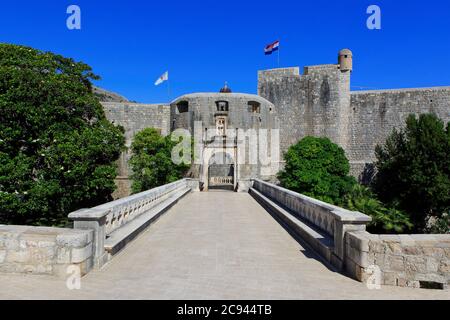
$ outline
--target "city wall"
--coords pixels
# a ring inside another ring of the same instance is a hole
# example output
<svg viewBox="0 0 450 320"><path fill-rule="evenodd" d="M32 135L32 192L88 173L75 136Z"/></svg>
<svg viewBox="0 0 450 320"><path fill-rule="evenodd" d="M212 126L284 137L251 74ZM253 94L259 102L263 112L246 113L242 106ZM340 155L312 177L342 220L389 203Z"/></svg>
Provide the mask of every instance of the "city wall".
<svg viewBox="0 0 450 320"><path fill-rule="evenodd" d="M128 150L122 154L118 162L119 173L116 179L117 189L113 196L115 198L123 198L131 194L130 170L128 163L131 156L131 152L130 148L135 134L144 129L149 128L159 129L162 135L168 135L170 132L170 106L162 104L141 104L125 102L102 102L105 113L108 120L117 125L123 126L125 130L126 145Z"/></svg>

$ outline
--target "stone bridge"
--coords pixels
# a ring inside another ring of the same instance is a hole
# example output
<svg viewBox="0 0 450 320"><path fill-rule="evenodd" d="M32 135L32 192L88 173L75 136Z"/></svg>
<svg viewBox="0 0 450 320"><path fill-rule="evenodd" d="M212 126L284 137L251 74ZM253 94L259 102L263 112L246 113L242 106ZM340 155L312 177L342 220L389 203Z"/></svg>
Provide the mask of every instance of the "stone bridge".
<svg viewBox="0 0 450 320"><path fill-rule="evenodd" d="M197 192L198 182L186 179L94 208L81 210L70 214L75 229L44 228L0 226L0 299L9 299L224 299L450 299L449 290L425 290L418 287L446 288L449 278L449 236L383 236L366 233L364 225L371 219L361 213L347 211L255 179L249 193L238 193L223 191ZM67 284L71 275L66 272L71 265L79 267L83 275L80 289L69 290Z"/></svg>

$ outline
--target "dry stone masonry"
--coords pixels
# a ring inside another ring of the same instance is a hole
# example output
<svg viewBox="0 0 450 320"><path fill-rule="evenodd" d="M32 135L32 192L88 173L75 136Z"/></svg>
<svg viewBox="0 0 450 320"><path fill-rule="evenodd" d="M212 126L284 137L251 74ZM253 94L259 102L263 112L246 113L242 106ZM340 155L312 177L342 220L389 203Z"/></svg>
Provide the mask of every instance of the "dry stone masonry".
<svg viewBox="0 0 450 320"><path fill-rule="evenodd" d="M79 230L59 228L34 227L26 226L8 226L0 225L0 273L11 273L45 275L51 275L59 277L66 277L68 266L76 266L80 268L81 276L87 273L92 269L93 263L92 256L93 230Z"/></svg>
<svg viewBox="0 0 450 320"><path fill-rule="evenodd" d="M118 162L119 174L116 180L117 189L113 196L117 198L127 197L131 192L131 183L129 179L130 171L128 164L131 154L130 148L134 135L138 132L148 127L159 129L162 135L168 135L170 132L170 110L169 106L160 104L139 104L121 101L119 102L102 102L105 113L108 119L113 123L117 125L121 125L125 130L126 145L128 150L122 154Z"/></svg>
<svg viewBox="0 0 450 320"><path fill-rule="evenodd" d="M360 281L367 282L373 274L373 266L379 268L382 284L395 286L421 288L447 289L450 282L450 235L377 235L362 231L346 233L346 269L351 276Z"/></svg>

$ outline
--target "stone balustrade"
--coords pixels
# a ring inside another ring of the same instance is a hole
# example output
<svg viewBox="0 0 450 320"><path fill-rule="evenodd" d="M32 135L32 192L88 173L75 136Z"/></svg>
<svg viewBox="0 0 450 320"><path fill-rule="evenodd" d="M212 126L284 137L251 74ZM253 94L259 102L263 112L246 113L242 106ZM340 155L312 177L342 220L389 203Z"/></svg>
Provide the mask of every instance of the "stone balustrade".
<svg viewBox="0 0 450 320"><path fill-rule="evenodd" d="M364 231L367 223L371 221L370 217L359 212L354 212L335 206L326 203L269 183L255 179L253 182L253 189L285 208L292 214L305 221L317 231L325 236L331 237L331 256L325 258L340 270L343 266L345 255L345 242L344 237L347 231ZM320 242L320 235L314 239ZM316 249L315 243L310 244Z"/></svg>
<svg viewBox="0 0 450 320"><path fill-rule="evenodd" d="M385 235L371 234L365 231L365 226L371 218L361 213L349 211L260 180L254 180L250 192L261 202L271 211L276 213L297 234L330 263L342 270L355 279L371 285L387 285L418 288L424 288L447 289L450 283L450 235L413 234L409 235ZM327 241L326 237L330 237L333 241ZM333 252L330 258L328 249Z"/></svg>
<svg viewBox="0 0 450 320"><path fill-rule="evenodd" d="M79 268L80 275L84 275L91 270L93 263L92 255L93 245L93 231L89 230L77 230L62 228L58 228L4 225L0 225L0 273L32 274L37 275L50 275L60 277L68 277L69 266L75 266Z"/></svg>
<svg viewBox="0 0 450 320"><path fill-rule="evenodd" d="M231 176L227 176L229 177L212 177L210 181L210 185L233 185L234 182L234 178Z"/></svg>
<svg viewBox="0 0 450 320"><path fill-rule="evenodd" d="M82 209L69 214L69 219L74 220L74 229L90 229L94 230L94 261L96 267L100 267L114 254L124 246L158 217L162 213L187 193L193 189L195 183L189 179L184 179L137 194L101 205L94 208L86 209Z"/></svg>

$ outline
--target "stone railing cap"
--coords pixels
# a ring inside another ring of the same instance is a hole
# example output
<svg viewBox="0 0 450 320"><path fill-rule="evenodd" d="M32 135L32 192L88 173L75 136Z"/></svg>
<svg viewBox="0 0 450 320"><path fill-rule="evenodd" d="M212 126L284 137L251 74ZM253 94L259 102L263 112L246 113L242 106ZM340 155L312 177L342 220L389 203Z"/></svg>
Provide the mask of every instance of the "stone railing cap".
<svg viewBox="0 0 450 320"><path fill-rule="evenodd" d="M372 221L372 218L369 216L357 211L352 211L341 208L340 208L336 210L332 210L331 213L335 216L337 220L344 222L365 223Z"/></svg>
<svg viewBox="0 0 450 320"><path fill-rule="evenodd" d="M110 211L109 209L102 209L92 208L90 209L81 209L71 213L68 215L69 219L74 220L98 220L108 215Z"/></svg>
<svg viewBox="0 0 450 320"><path fill-rule="evenodd" d="M331 212L338 221L351 223L354 224L364 224L373 221L371 217L360 212L348 210L316 199L307 196L279 186L269 183L259 179L252 179L252 180L269 186L297 197L305 199L318 206L325 208Z"/></svg>
<svg viewBox="0 0 450 320"><path fill-rule="evenodd" d="M103 204L93 208L86 208L73 212L68 215L68 218L72 220L89 220L93 221L101 219L106 216L115 208L121 206L127 205L137 201L142 198L144 198L152 193L160 191L180 183L189 181L189 179L182 179L177 181L149 190L123 198Z"/></svg>

